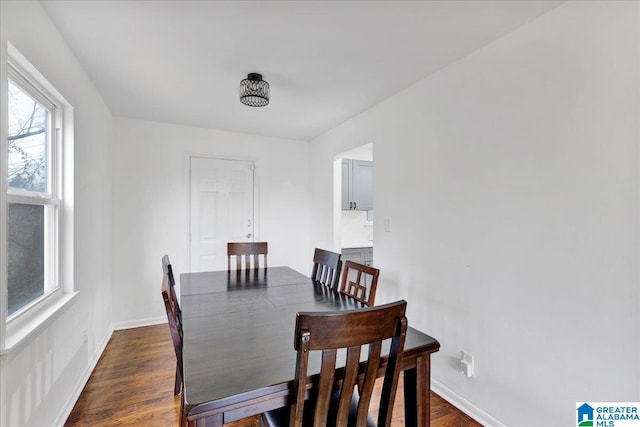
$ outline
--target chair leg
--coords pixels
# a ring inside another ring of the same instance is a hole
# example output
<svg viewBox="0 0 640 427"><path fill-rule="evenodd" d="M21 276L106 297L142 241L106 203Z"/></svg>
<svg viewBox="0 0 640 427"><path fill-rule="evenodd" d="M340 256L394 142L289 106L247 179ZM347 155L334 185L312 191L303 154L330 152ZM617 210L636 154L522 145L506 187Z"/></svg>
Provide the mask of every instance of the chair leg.
<svg viewBox="0 0 640 427"><path fill-rule="evenodd" d="M181 427L185 427L186 425L186 420L184 416L184 393L181 393L180 402L180 409L179 424Z"/></svg>
<svg viewBox="0 0 640 427"><path fill-rule="evenodd" d="M181 391L182 379L180 373L179 366L177 366L176 369L175 381L174 390L174 395L178 395Z"/></svg>

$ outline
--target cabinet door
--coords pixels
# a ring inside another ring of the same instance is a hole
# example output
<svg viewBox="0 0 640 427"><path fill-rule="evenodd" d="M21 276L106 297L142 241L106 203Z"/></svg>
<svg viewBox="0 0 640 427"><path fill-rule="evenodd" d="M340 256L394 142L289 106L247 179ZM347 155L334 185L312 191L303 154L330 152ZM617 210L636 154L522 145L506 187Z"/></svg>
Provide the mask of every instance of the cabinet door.
<svg viewBox="0 0 640 427"><path fill-rule="evenodd" d="M351 161L343 158L342 163L342 171L341 200L342 210L349 210L353 207L350 205L352 189L351 184Z"/></svg>
<svg viewBox="0 0 640 427"><path fill-rule="evenodd" d="M352 200L355 204L355 210L364 211L373 210L373 162L357 160L353 160L352 169Z"/></svg>

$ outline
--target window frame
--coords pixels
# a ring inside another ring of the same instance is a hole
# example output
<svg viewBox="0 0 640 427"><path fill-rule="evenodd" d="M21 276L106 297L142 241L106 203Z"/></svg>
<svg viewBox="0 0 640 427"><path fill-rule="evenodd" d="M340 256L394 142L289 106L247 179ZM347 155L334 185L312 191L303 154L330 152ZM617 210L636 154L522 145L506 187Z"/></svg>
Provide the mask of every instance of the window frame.
<svg viewBox="0 0 640 427"><path fill-rule="evenodd" d="M7 323L9 324L20 315L50 296L58 295L61 291L60 274L60 244L59 239L61 196L61 177L58 173L61 169L62 147L61 141L63 117L64 113L59 103L24 72L10 58L8 65L8 80L26 94L47 109L50 114L47 125L47 188L45 193L19 189L12 189L7 185L6 203L8 207L13 204L24 204L42 206L44 210L44 273L43 294L19 308L13 313L7 312ZM7 179L6 173L3 179Z"/></svg>
<svg viewBox="0 0 640 427"><path fill-rule="evenodd" d="M75 298L73 278L73 150L73 107L59 92L11 43L7 42L7 49L1 69L2 114L0 121L2 128L0 132L0 183L0 218L5 218L0 225L0 355L8 353L15 349ZM48 151L49 163L47 172L50 185L46 193L9 189L8 184L8 86L9 80L50 111L49 121L51 144ZM45 289L42 295L9 315L8 310L8 279L7 275L8 261L7 215L9 204L20 203L44 206L45 212Z"/></svg>

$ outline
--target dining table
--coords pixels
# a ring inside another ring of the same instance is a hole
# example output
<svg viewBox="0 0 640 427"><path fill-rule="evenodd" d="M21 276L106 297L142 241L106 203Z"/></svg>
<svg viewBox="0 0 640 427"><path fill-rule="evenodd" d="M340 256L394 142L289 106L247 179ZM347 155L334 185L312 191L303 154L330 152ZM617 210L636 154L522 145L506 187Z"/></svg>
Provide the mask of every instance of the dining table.
<svg viewBox="0 0 640 427"><path fill-rule="evenodd" d="M296 355L293 345L296 314L302 312L349 310L361 308L361 303L328 287L289 267L281 266L249 270L196 272L180 274L180 302L182 313L183 347L183 371L182 414L189 426L221 426L226 423L290 405L293 387ZM436 339L411 327L410 319L401 364L404 382L405 426L425 426L430 425L430 355L439 350L440 344ZM309 374L320 373L320 357L310 357ZM361 363L365 363L367 355L363 354Z"/></svg>

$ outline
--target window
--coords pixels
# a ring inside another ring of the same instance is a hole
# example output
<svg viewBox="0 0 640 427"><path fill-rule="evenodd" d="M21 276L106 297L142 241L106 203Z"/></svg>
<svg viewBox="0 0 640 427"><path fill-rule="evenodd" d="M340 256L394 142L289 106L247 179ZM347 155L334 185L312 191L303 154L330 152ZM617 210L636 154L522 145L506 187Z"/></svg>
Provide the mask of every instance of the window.
<svg viewBox="0 0 640 427"><path fill-rule="evenodd" d="M62 182L62 142L63 104L18 66L10 61L8 69L7 94L8 115L6 187L6 234L7 272L7 318L11 320L46 298L61 290L60 271L60 233Z"/></svg>
<svg viewBox="0 0 640 427"><path fill-rule="evenodd" d="M57 240L58 231L59 191L56 172L57 144L54 128L59 111L55 105L20 75L11 66L8 84L8 113L7 220L7 281L8 315L11 316L41 297L59 287L57 268L58 249Z"/></svg>

